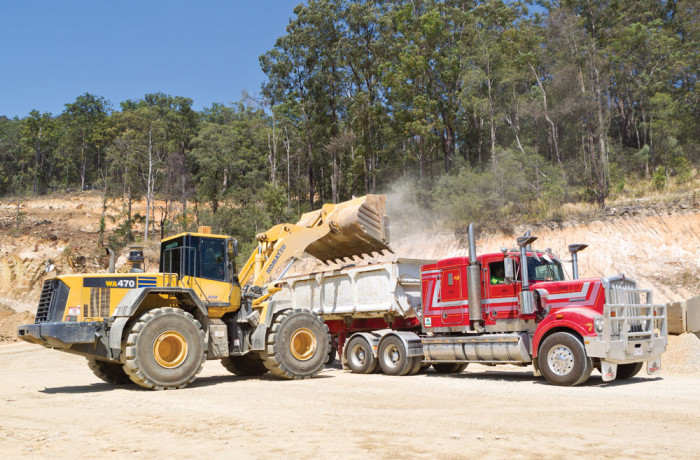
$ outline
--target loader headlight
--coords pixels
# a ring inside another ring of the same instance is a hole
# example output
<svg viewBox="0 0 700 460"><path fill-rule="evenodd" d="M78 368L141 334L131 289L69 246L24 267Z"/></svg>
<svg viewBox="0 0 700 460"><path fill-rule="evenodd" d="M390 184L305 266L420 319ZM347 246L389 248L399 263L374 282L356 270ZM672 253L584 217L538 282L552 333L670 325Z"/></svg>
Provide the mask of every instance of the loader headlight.
<svg viewBox="0 0 700 460"><path fill-rule="evenodd" d="M603 331L603 327L604 321L602 317L598 317L594 320L594 324L595 330L597 333L602 333Z"/></svg>

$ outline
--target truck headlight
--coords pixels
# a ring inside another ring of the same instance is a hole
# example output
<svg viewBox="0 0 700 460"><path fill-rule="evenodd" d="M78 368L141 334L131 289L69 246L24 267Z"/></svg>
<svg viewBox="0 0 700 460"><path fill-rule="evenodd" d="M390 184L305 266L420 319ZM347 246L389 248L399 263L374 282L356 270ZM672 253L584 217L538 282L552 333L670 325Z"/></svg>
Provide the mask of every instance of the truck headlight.
<svg viewBox="0 0 700 460"><path fill-rule="evenodd" d="M603 327L604 321L602 317L597 317L596 319L595 317L594 323L595 331L600 334L601 333L603 332Z"/></svg>

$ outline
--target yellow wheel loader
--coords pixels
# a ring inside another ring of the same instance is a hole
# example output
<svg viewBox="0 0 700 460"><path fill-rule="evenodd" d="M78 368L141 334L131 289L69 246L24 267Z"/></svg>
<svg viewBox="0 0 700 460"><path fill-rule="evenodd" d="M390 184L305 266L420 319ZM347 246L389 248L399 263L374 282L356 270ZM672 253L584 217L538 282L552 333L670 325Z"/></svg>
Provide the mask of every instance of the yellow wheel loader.
<svg viewBox="0 0 700 460"><path fill-rule="evenodd" d="M236 271L237 242L228 236L211 234L205 226L196 233L182 233L162 240L159 273L145 273L137 266L144 258L136 250L129 259L135 262L131 272L60 276L46 280L43 286L34 324L18 326L18 335L23 340L56 349L86 356L91 370L104 381L117 384L131 381L149 389L169 389L182 388L193 381L207 359L219 359L227 370L237 375L252 376L270 373L286 379L310 378L321 370L332 346L328 328L317 314L310 310L277 307L270 296L279 290L274 284L304 252L324 262L389 250L385 211L385 196L369 195L342 203L324 205L322 209L304 214L297 224L279 224L256 236L259 245L240 271Z"/></svg>

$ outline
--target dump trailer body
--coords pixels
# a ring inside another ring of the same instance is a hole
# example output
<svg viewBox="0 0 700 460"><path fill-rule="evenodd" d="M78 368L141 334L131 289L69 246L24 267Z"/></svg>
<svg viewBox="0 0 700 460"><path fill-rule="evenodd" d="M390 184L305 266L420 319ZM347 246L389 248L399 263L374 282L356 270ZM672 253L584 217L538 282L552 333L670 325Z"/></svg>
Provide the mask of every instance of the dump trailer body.
<svg viewBox="0 0 700 460"><path fill-rule="evenodd" d="M427 261L409 259L399 259L393 262L387 262L363 266L351 266L335 270L295 276L283 279L280 283L281 290L273 296L274 302L283 307L310 309L326 320L350 318L383 318L388 315L409 318L420 317L420 266Z"/></svg>

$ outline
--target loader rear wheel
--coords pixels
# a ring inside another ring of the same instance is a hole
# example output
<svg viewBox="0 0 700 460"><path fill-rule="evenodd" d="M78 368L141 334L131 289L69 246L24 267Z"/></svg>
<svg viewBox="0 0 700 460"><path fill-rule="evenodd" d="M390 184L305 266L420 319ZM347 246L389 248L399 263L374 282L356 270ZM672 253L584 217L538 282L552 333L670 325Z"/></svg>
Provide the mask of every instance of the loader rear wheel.
<svg viewBox="0 0 700 460"><path fill-rule="evenodd" d="M90 368L95 375L106 383L118 385L119 384L123 384L132 383L131 380L125 371L122 364L98 360L93 358L87 358L89 368Z"/></svg>
<svg viewBox="0 0 700 460"><path fill-rule="evenodd" d="M621 364L617 366L617 371L616 380L623 380L631 378L638 374L641 370L644 364L643 362L638 362L640 363Z"/></svg>
<svg viewBox="0 0 700 460"><path fill-rule="evenodd" d="M178 308L165 307L151 310L143 314L133 326L126 340L124 353L125 357L124 369L134 383L146 388L160 390L182 388L193 381L201 370L206 359L206 348L205 334L200 323L190 314Z"/></svg>
<svg viewBox="0 0 700 460"><path fill-rule="evenodd" d="M383 373L389 375L402 376L408 374L412 368L414 363L413 359L408 357L406 348L403 341L399 338L395 336L391 336L384 339L381 343L378 350L379 364Z"/></svg>
<svg viewBox="0 0 700 460"><path fill-rule="evenodd" d="M573 386L581 384L589 378L593 368L593 360L587 356L582 341L568 332L556 332L545 339L539 348L538 361L541 372L545 379L552 384L562 386Z"/></svg>
<svg viewBox="0 0 700 460"><path fill-rule="evenodd" d="M467 367L468 363L433 363L432 366L436 373L443 374L450 374L459 373L463 371Z"/></svg>
<svg viewBox="0 0 700 460"><path fill-rule="evenodd" d="M324 365L327 366L332 366L334 363L336 359L337 353L337 348L334 342L332 340L331 342L330 349L327 356L326 355L326 360L324 361Z"/></svg>
<svg viewBox="0 0 700 460"><path fill-rule="evenodd" d="M221 364L230 372L239 376L258 376L263 375L268 372L261 357L256 353L250 353L240 356L230 356L222 359Z"/></svg>
<svg viewBox="0 0 700 460"><path fill-rule="evenodd" d="M374 356L371 346L366 339L360 336L356 336L350 340L346 346L346 350L347 365L351 372L359 374L368 374L372 373L376 370L378 362Z"/></svg>
<svg viewBox="0 0 700 460"><path fill-rule="evenodd" d="M266 350L261 353L265 366L273 375L288 379L304 379L313 377L322 369L328 356L331 345L331 339L328 327L319 316L309 310L295 309L297 310L285 310L277 314L268 334Z"/></svg>

